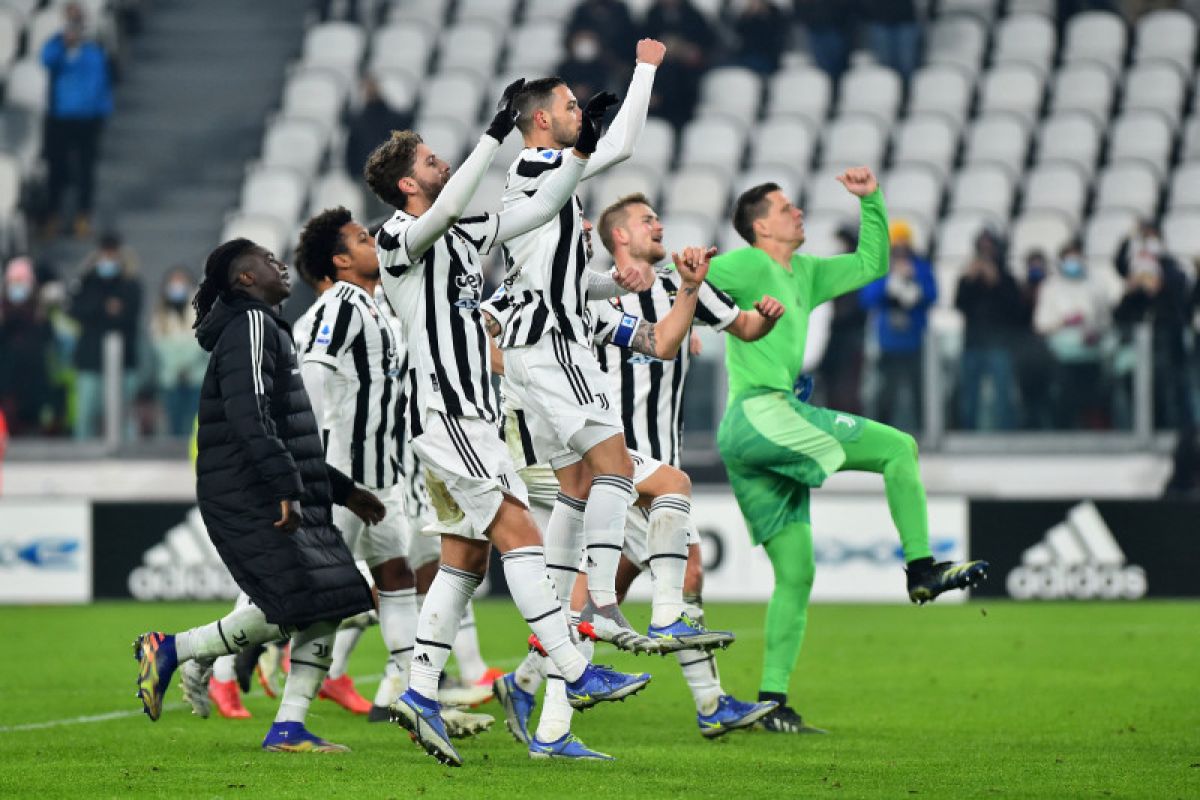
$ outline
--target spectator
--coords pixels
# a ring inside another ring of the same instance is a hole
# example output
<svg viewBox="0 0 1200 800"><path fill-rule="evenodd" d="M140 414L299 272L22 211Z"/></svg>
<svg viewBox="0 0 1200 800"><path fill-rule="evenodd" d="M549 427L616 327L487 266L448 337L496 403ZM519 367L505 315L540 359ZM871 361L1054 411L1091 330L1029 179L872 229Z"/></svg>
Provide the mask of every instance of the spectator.
<svg viewBox="0 0 1200 800"><path fill-rule="evenodd" d="M897 219L890 226L891 249L888 275L862 288L859 302L870 312L873 329L879 345L879 381L877 414L880 421L910 432L919 429L922 411L923 387L922 355L929 308L937 299L936 283L930 262L913 252L911 226Z"/></svg>
<svg viewBox="0 0 1200 800"><path fill-rule="evenodd" d="M1020 336L1014 340L1014 356L1021 401L1021 412L1020 426L1024 429L1051 429L1054 424L1054 413L1050 389L1053 382L1054 363L1045 341L1033 328L1033 319L1038 297L1049 270L1045 253L1036 249L1026 255L1024 281L1020 284L1022 303L1022 330Z"/></svg>
<svg viewBox="0 0 1200 800"><path fill-rule="evenodd" d="M637 32L626 3L621 0L584 0L575 7L568 22L566 40L569 44L580 31L590 31L599 38L601 45L601 58L607 65L610 73L623 78L634 66L628 62L629 44L637 39Z"/></svg>
<svg viewBox="0 0 1200 800"><path fill-rule="evenodd" d="M1111 305L1109 293L1101 279L1088 269L1078 242L1067 245L1061 253L1056 272L1047 277L1039 293L1034 315L1034 325L1037 332L1045 337L1055 363L1054 390L1057 426L1061 428L1100 428L1108 425L1109 405L1104 401L1102 359L1106 335L1111 331Z"/></svg>
<svg viewBox="0 0 1200 800"><path fill-rule="evenodd" d="M733 59L735 64L749 68L763 75L769 75L777 70L790 35L791 21L785 12L771 0L735 0L732 6L732 18L730 26L736 35L738 43Z"/></svg>
<svg viewBox="0 0 1200 800"><path fill-rule="evenodd" d="M704 15L695 8L689 0L656 0L647 13L645 25L645 35L663 42L666 46L666 59L656 74L651 103L651 112L666 119L679 128L691 118L698 96L700 79L707 68L717 41L716 36Z"/></svg>
<svg viewBox="0 0 1200 800"><path fill-rule="evenodd" d="M394 130L403 130L412 127L412 114L394 110L386 101L375 78L367 75L361 83L362 107L349 117L345 154L345 166L348 174L356 180L361 180L368 156L380 142L386 141ZM388 215L389 209L370 192L366 192L366 202L369 209L368 219Z"/></svg>
<svg viewBox="0 0 1200 800"><path fill-rule="evenodd" d="M12 436L40 435L53 429L53 393L50 376L55 346L54 334L40 301L33 265L28 257L11 259L4 272L3 295L0 299L0 409L7 418Z"/></svg>
<svg viewBox="0 0 1200 800"><path fill-rule="evenodd" d="M604 60L601 40L594 31L585 29L572 34L569 40L567 59L559 65L557 73L582 103L598 92L608 89L613 81L608 63Z"/></svg>
<svg viewBox="0 0 1200 800"><path fill-rule="evenodd" d="M961 276L956 290L955 307L964 317L965 329L958 398L960 423L964 429L973 430L981 427L981 397L984 381L990 383L992 402L989 416L993 427L1002 430L1012 429L1014 421L1012 392L1015 384L1011 344L1022 328L1022 305L1020 291L1011 273L1006 269L1003 244L997 234L984 230L976 239L976 252Z"/></svg>
<svg viewBox="0 0 1200 800"><path fill-rule="evenodd" d="M1125 282L1123 295L1114 312L1126 339L1131 338L1132 327L1141 322L1151 323L1153 332L1154 408L1156 426L1173 428L1193 425L1185 329L1190 321L1192 306L1187 279L1180 264L1164 250L1158 228L1151 221L1142 221L1134 235L1122 242L1116 257L1117 272Z"/></svg>
<svg viewBox="0 0 1200 800"><path fill-rule="evenodd" d="M198 406L200 389L208 361L207 355L198 345L193 329L195 314L190 302L196 290L196 284L192 275L185 267L177 266L168 272L164 279L158 306L151 320L151 339L157 362L157 390L163 404L167 422L167 432L173 437L186 437L191 433Z"/></svg>
<svg viewBox="0 0 1200 800"><path fill-rule="evenodd" d="M50 88L45 133L45 155L48 166L48 198L46 235L55 235L59 227L65 192L73 185L77 192L74 232L77 237L87 236L91 229L95 168L103 125L113 109L109 60L104 48L88 36L83 12L77 3L64 5L65 28L43 45L41 59L49 73Z"/></svg>
<svg viewBox="0 0 1200 800"><path fill-rule="evenodd" d="M810 52L817 65L836 81L847 68L852 37L855 12L854 3L849 0L834 2L827 0L795 0L796 16L805 27Z"/></svg>
<svg viewBox="0 0 1200 800"><path fill-rule="evenodd" d="M915 0L859 0L861 7L861 15L866 24L866 33L869 46L879 64L897 71L907 83L917 67L920 53L921 31Z"/></svg>
<svg viewBox="0 0 1200 800"><path fill-rule="evenodd" d="M847 293L833 300L830 336L825 355L819 367L815 391L825 398L821 405L859 415L863 413L861 393L865 330L867 315L855 293ZM839 252L852 253L857 249L858 232L856 228L847 226L837 230L836 236L840 244Z"/></svg>
<svg viewBox="0 0 1200 800"><path fill-rule="evenodd" d="M80 334L75 351L76 381L75 436L80 439L93 438L98 432L97 422L103 410L102 381L103 359L103 340L110 331L122 336L122 392L126 410L132 402L137 381L137 350L142 288L135 276L133 255L122 244L118 235L108 232L100 240L98 249L85 259L79 281L71 297L70 311L80 326Z"/></svg>

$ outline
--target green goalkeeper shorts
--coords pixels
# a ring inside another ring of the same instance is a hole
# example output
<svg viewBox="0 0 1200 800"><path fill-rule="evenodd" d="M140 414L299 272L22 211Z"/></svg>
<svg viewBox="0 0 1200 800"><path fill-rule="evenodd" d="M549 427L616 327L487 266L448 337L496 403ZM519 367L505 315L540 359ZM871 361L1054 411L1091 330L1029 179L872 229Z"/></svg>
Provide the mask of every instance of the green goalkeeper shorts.
<svg viewBox="0 0 1200 800"><path fill-rule="evenodd" d="M755 545L764 543L785 527L798 522L809 523L809 491L818 487L847 460L843 445L859 440L867 420L857 416L804 404L789 393L773 392L745 393L734 399L726 411L718 432L718 445L736 498Z"/></svg>

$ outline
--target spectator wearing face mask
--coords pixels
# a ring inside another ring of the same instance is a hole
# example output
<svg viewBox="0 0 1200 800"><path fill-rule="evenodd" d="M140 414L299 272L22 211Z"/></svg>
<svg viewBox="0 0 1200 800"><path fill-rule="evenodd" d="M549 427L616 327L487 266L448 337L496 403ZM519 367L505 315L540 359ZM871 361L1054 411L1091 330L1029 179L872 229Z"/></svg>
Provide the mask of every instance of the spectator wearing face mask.
<svg viewBox="0 0 1200 800"><path fill-rule="evenodd" d="M151 320L152 341L157 363L157 389L165 411L168 435L184 438L190 434L198 408L200 390L207 365L208 358L196 341L193 329L196 314L190 303L197 287L192 275L185 267L177 266L168 272L164 279L160 299Z"/></svg>
<svg viewBox="0 0 1200 800"><path fill-rule="evenodd" d="M1103 361L1105 340L1112 328L1112 299L1105 282L1088 268L1079 243L1069 243L1061 252L1057 267L1045 280L1038 296L1034 314L1034 329L1044 337L1055 362L1053 389L1056 427L1069 429L1105 427L1108 423L1109 407L1103 387Z"/></svg>
<svg viewBox="0 0 1200 800"><path fill-rule="evenodd" d="M602 44L597 32L587 29L582 29L571 35L568 42L568 55L566 60L559 65L557 75L563 79L575 95L582 103L598 92L608 89L613 80L607 62L603 59Z"/></svg>
<svg viewBox="0 0 1200 800"><path fill-rule="evenodd" d="M571 42L579 32L588 31L597 36L600 42L600 57L610 71L620 73L620 79L625 80L625 72L633 68L628 59L628 44L637 39L638 33L626 4L623 0L584 0L575 6L567 25L567 43ZM581 103L588 98L580 96Z"/></svg>
<svg viewBox="0 0 1200 800"><path fill-rule="evenodd" d="M76 383L74 433L79 440L97 436L103 408L103 340L109 332L119 333L122 339L123 395L126 409L131 404L136 384L138 329L142 297L141 285L134 275L134 259L131 252L122 246L120 237L112 232L101 237L98 249L85 259L81 275L70 298L70 312L80 327L80 335L75 349Z"/></svg>
<svg viewBox="0 0 1200 800"><path fill-rule="evenodd" d="M54 334L39 300L37 283L31 259L24 257L11 259L3 274L3 294L0 298L0 409L6 418L12 436L40 435L53 429L53 402L50 375L55 345Z"/></svg>

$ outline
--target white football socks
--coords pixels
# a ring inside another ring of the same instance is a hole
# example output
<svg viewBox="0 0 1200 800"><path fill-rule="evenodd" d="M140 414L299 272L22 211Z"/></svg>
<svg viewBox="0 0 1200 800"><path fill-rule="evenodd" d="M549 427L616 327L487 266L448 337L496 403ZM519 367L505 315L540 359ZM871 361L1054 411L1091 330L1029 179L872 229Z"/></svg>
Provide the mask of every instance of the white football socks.
<svg viewBox="0 0 1200 800"><path fill-rule="evenodd" d="M417 625L414 650L410 669L409 688L430 700L437 700L439 678L450 655L457 628L468 603L482 580L482 576L442 564L422 605Z"/></svg>
<svg viewBox="0 0 1200 800"><path fill-rule="evenodd" d="M328 670L328 678L337 679L346 674L349 657L365 630L360 627L341 627L336 631L334 639L331 665Z"/></svg>
<svg viewBox="0 0 1200 800"><path fill-rule="evenodd" d="M624 532L627 514L636 496L631 479L622 476L606 474L593 477L584 515L584 526L587 556L587 575L588 587L593 603L600 607L616 604L615 580L624 540Z"/></svg>
<svg viewBox="0 0 1200 800"><path fill-rule="evenodd" d="M572 591L581 567L583 556L583 534L586 502L558 492L547 526L544 530L545 553L548 571L554 583L556 593L565 612L569 613Z"/></svg>
<svg viewBox="0 0 1200 800"><path fill-rule="evenodd" d="M572 682L579 679L588 664L572 641L567 620L556 595L553 583L548 576L543 548L539 545L511 549L502 556L505 576L515 604L554 664L554 671Z"/></svg>
<svg viewBox="0 0 1200 800"><path fill-rule="evenodd" d="M380 686L381 692L388 682L388 677L401 678L407 685L407 677L415 643L418 615L415 588L388 591L378 590L380 632L389 653L384 680ZM387 705L387 703L377 703L377 705Z"/></svg>
<svg viewBox="0 0 1200 800"><path fill-rule="evenodd" d="M545 695L543 699L543 709L539 719L536 736L539 741L546 743L554 741L570 731L574 710L566 699L565 683L559 674L547 675ZM594 654L594 642L585 639L577 645L580 652L590 663Z"/></svg>
<svg viewBox="0 0 1200 800"><path fill-rule="evenodd" d="M279 709L274 722L304 722L308 709L330 667L336 623L320 622L311 625L295 634L291 639L290 667Z"/></svg>
<svg viewBox="0 0 1200 800"><path fill-rule="evenodd" d="M286 628L269 623L260 609L252 604L235 609L220 620L176 634L175 638L176 652L180 663L195 658L206 658L213 659L238 652L247 647L288 637L289 632Z"/></svg>
<svg viewBox="0 0 1200 800"><path fill-rule="evenodd" d="M665 626L675 621L684 612L683 588L688 558L688 527L690 523L690 498L680 494L667 494L656 498L651 505L648 521L647 540L648 563L653 580L652 625Z"/></svg>
<svg viewBox="0 0 1200 800"><path fill-rule="evenodd" d="M213 668L213 679L219 682L226 683L230 681L236 680L235 656L231 655L226 655L216 659Z"/></svg>
<svg viewBox="0 0 1200 800"><path fill-rule="evenodd" d="M461 679L467 684L473 684L480 680L487 670L487 666L482 657L478 637L472 603L468 602L466 609L460 624L452 646L452 652L457 662Z"/></svg>
<svg viewBox="0 0 1200 800"><path fill-rule="evenodd" d="M706 715L715 712L720 697L723 693L714 655L698 649L680 651L676 653L684 677L691 692L698 712Z"/></svg>
<svg viewBox="0 0 1200 800"><path fill-rule="evenodd" d="M519 688L531 694L536 694L546 677L546 664L548 660L535 650L531 649L530 651L514 671L514 678Z"/></svg>

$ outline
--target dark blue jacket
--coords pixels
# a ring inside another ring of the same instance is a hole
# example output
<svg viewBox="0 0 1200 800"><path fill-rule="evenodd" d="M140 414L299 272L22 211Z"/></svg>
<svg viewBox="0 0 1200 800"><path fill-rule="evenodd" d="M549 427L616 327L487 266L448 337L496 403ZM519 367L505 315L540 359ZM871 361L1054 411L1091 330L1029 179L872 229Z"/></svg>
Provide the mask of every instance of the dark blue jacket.
<svg viewBox="0 0 1200 800"><path fill-rule="evenodd" d="M88 119L105 118L113 112L113 104L107 55L100 45L92 41L85 41L69 51L61 33L48 40L42 50L42 61L50 73L50 116L59 119Z"/></svg>
<svg viewBox="0 0 1200 800"><path fill-rule="evenodd" d="M886 293L887 276L871 283L861 289L859 297L861 306L872 312L872 320L882 353L912 353L920 350L927 323L928 309L937 300L937 288L932 268L928 260L912 256L916 282L921 287L922 297L912 308L904 309Z"/></svg>

